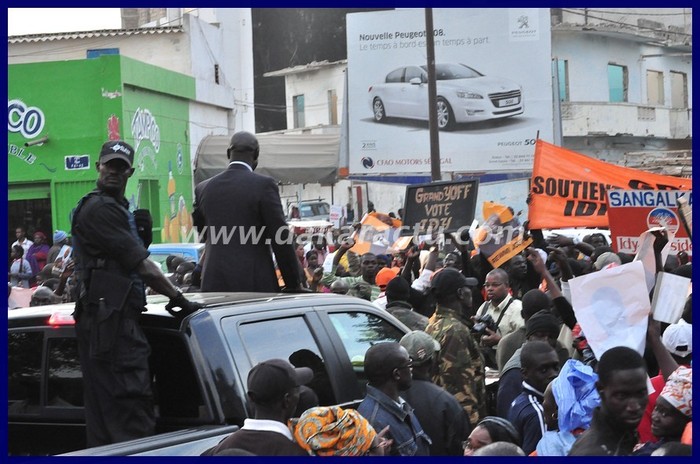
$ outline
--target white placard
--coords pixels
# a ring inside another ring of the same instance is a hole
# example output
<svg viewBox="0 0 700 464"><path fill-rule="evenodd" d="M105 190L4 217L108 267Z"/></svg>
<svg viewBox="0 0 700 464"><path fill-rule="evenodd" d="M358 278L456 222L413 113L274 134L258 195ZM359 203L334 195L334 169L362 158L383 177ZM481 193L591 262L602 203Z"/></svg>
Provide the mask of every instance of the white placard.
<svg viewBox="0 0 700 464"><path fill-rule="evenodd" d="M691 279L673 274L663 272L659 272L657 276L653 299L651 304L653 317L655 320L671 324L678 322L681 317L687 297L692 287Z"/></svg>
<svg viewBox="0 0 700 464"><path fill-rule="evenodd" d="M34 290L33 288L13 287L12 286L8 300L8 309L13 309L18 308L29 307L30 303Z"/></svg>
<svg viewBox="0 0 700 464"><path fill-rule="evenodd" d="M656 261L653 246L656 239L652 232L665 229L662 227L654 227L642 233L639 238L638 252L635 256L634 261L639 261L643 264L645 275L645 281L647 285L647 293L651 292L654 287L656 279ZM662 263L666 261L669 253L671 244L676 236L673 232L666 230L669 243L661 250L661 259Z"/></svg>
<svg viewBox="0 0 700 464"><path fill-rule="evenodd" d="M618 346L626 346L634 349L643 355L645 345L648 317L651 308L644 276L644 266L639 260L588 274L569 280L572 304L577 320L581 326L591 348L598 359L609 349Z"/></svg>
<svg viewBox="0 0 700 464"><path fill-rule="evenodd" d="M54 266L57 270L56 269L56 273L60 275L65 269L72 255L72 247L68 245L63 245L60 250L54 262Z"/></svg>
<svg viewBox="0 0 700 464"><path fill-rule="evenodd" d="M342 224L341 225L342 219L346 217L345 210L345 206L335 205L331 205L330 208L329 220L332 222L335 228L340 228Z"/></svg>

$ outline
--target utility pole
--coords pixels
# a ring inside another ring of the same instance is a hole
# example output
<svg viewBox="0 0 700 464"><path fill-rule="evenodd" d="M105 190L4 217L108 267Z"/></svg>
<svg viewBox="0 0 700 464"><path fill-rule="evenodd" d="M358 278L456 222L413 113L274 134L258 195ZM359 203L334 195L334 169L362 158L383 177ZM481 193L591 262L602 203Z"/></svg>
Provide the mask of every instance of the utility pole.
<svg viewBox="0 0 700 464"><path fill-rule="evenodd" d="M427 61L428 79L428 103L430 143L431 179L433 182L441 180L439 141L439 130L437 124L437 106L436 102L437 98L436 83L435 60L434 36L433 15L432 8L425 8L426 38Z"/></svg>

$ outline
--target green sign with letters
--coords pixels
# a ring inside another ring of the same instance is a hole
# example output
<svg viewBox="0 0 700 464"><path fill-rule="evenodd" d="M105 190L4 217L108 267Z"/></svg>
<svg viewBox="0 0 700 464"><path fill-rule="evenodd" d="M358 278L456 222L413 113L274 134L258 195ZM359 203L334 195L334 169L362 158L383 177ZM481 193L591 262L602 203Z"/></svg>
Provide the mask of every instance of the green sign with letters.
<svg viewBox="0 0 700 464"><path fill-rule="evenodd" d="M134 173L127 186L126 196L132 209L147 208L152 212L154 223L154 241L172 242L193 241L194 235L191 231L192 173L190 158L191 142L188 137L189 104L195 97L195 83L194 78L118 55L105 55L92 59L8 65L8 196L10 201L50 198L53 229L70 230L69 215L79 199L94 187L97 174L95 166L101 145L108 140L123 139L135 148Z"/></svg>

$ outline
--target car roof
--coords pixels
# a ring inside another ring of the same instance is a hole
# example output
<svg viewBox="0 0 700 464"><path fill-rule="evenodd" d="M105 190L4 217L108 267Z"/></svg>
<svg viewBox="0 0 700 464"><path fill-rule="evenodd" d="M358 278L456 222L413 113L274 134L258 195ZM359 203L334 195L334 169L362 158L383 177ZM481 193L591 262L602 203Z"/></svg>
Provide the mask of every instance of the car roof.
<svg viewBox="0 0 700 464"><path fill-rule="evenodd" d="M248 293L244 292L236 293L189 293L185 296L190 300L202 304L206 309L211 310L236 306L252 308L256 311L276 311L280 309L280 304L273 303L285 301L288 307L293 307L330 304L337 304L343 301L372 308L377 308L370 303L358 298L345 295L318 293L289 294L275 293ZM46 321L53 315L69 316L75 310L75 303L58 304L8 310L8 323L17 326L23 326L27 323L46 325ZM164 309L169 299L161 295L148 295L147 300L147 311L143 314L150 316L175 318ZM255 306L247 306L251 304Z"/></svg>

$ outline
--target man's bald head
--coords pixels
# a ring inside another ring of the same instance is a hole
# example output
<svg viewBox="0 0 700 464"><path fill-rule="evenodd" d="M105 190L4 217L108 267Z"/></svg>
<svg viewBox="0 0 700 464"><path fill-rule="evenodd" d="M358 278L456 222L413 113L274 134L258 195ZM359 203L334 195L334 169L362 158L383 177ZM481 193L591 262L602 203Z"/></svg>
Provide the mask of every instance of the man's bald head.
<svg viewBox="0 0 700 464"><path fill-rule="evenodd" d="M249 132L241 131L234 134L231 139L227 152L230 161L241 161L250 165L252 169L256 169L259 155L259 143L255 135Z"/></svg>
<svg viewBox="0 0 700 464"><path fill-rule="evenodd" d="M341 294L347 294L349 290L349 288L348 283L343 280L339 279L335 281L330 285L330 289L332 293Z"/></svg>
<svg viewBox="0 0 700 464"><path fill-rule="evenodd" d="M381 385L391 378L393 370L401 364L406 355L405 350L398 342L382 342L371 346L366 352L364 360L364 370L370 384L375 385Z"/></svg>

